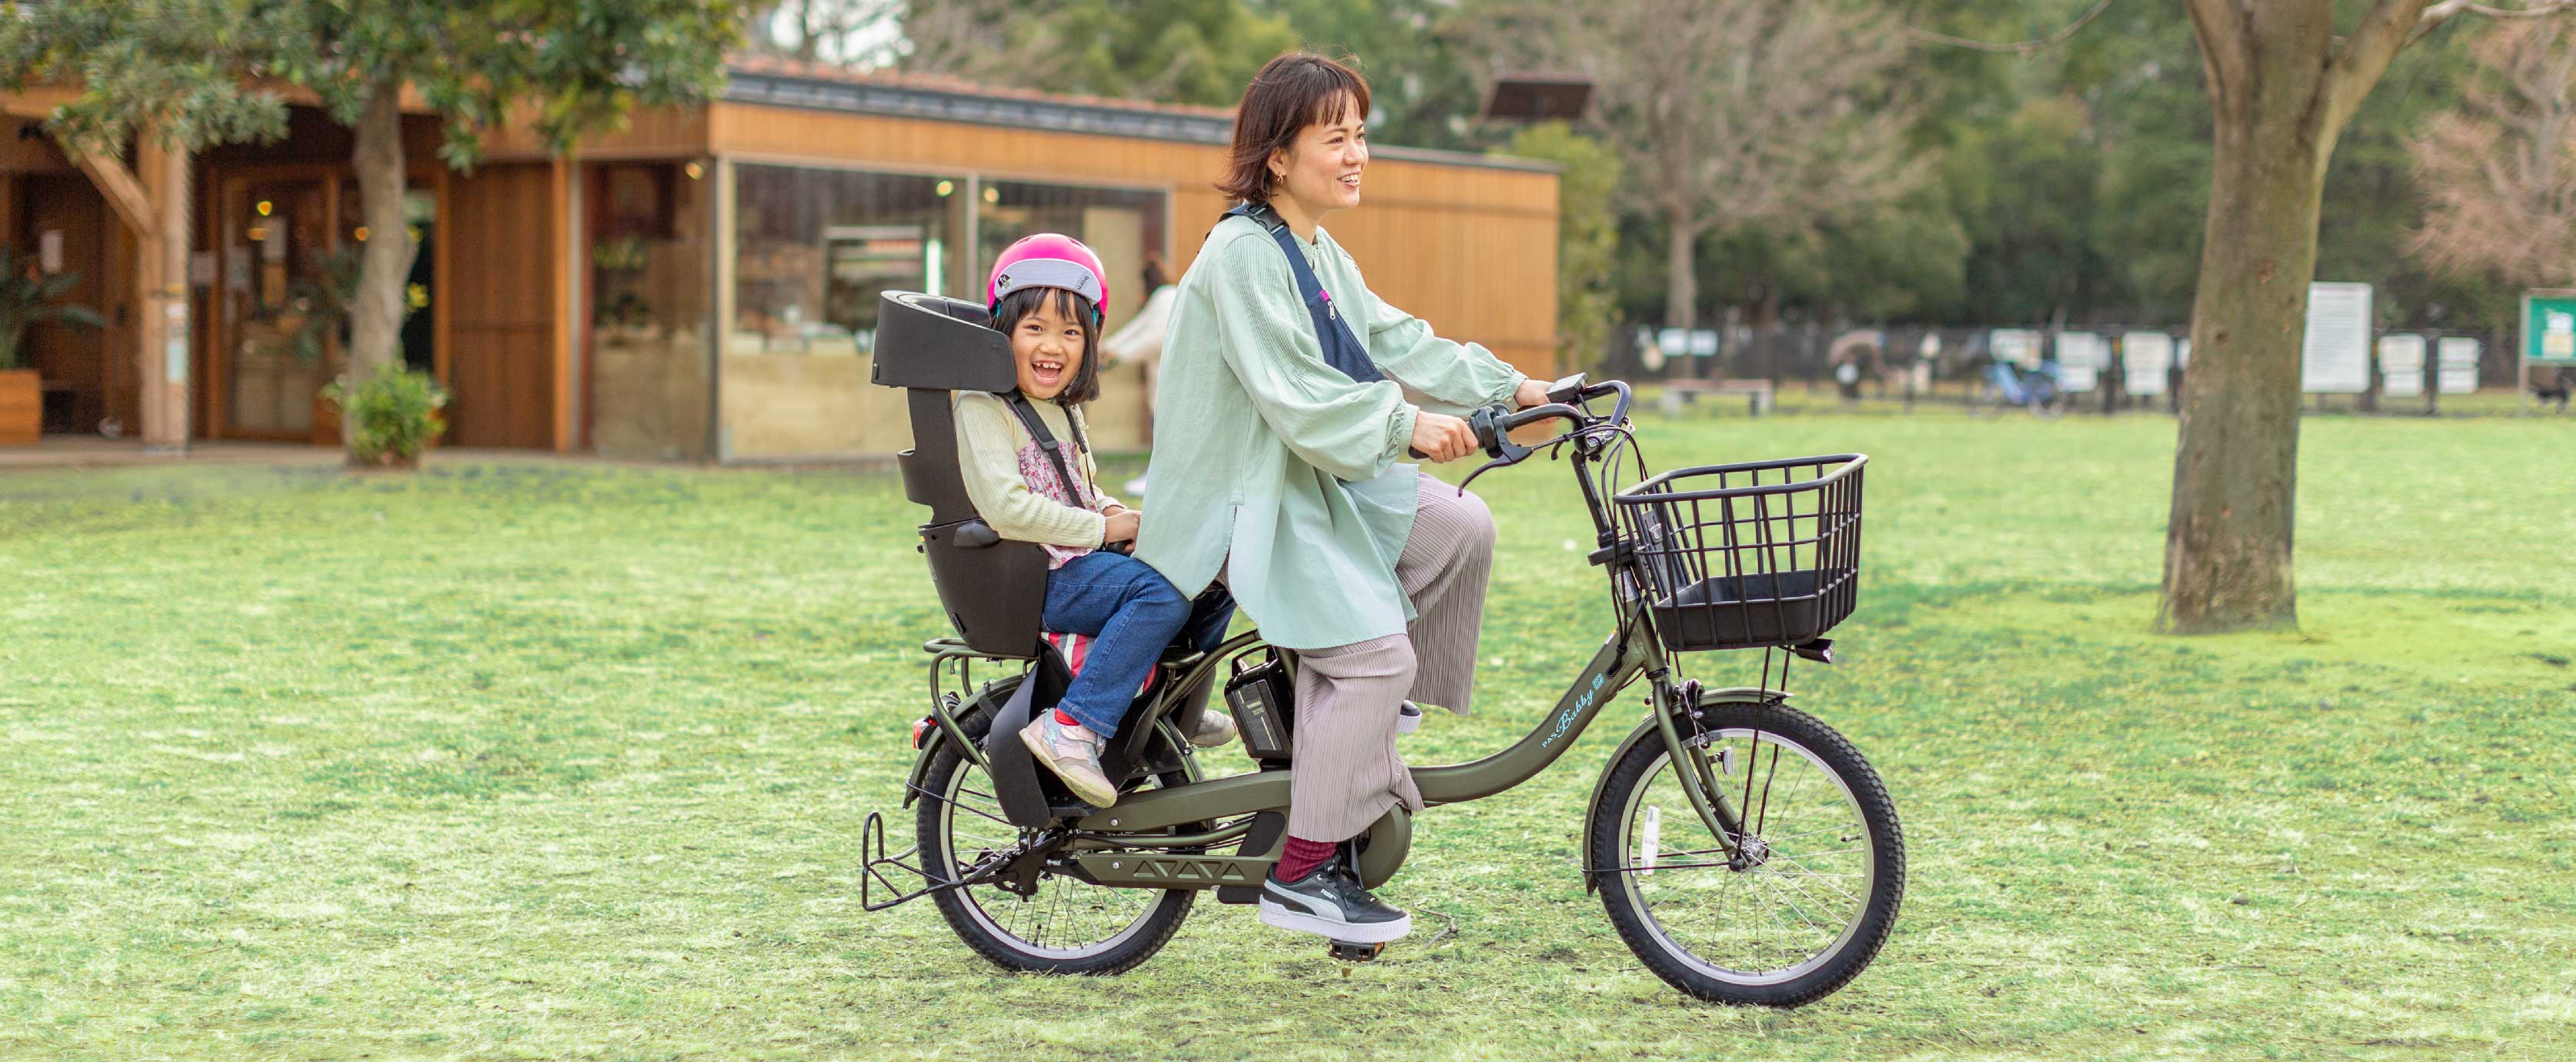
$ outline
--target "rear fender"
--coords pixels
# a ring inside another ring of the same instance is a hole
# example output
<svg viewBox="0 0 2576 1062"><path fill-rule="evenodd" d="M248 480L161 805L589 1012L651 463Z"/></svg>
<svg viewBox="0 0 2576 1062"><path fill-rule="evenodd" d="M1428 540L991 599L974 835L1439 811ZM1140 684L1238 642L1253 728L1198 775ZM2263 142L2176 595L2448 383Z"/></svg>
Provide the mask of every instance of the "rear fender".
<svg viewBox="0 0 2576 1062"><path fill-rule="evenodd" d="M1622 740L1605 762L1601 775L1591 793L1583 821L1583 866L1587 893L1598 888L1600 877L1593 869L1603 866L1606 854L1593 851L1591 825L1597 815L1612 772L1634 747L1644 742L1661 740L1655 720L1651 715ZM1694 715L1700 707L1722 703L1767 704L1785 703L1791 695L1784 691L1755 687L1730 687L1702 690L1694 707Z"/></svg>
<svg viewBox="0 0 2576 1062"><path fill-rule="evenodd" d="M1009 697L1024 676L1012 676L988 683L979 690L975 700L966 703L953 715L941 700L933 700L932 715L936 725L927 732L909 774L902 806L909 808L926 789L931 762L945 743L953 742L971 762L982 763L983 751L967 732L968 723L979 718L989 720L998 706Z"/></svg>

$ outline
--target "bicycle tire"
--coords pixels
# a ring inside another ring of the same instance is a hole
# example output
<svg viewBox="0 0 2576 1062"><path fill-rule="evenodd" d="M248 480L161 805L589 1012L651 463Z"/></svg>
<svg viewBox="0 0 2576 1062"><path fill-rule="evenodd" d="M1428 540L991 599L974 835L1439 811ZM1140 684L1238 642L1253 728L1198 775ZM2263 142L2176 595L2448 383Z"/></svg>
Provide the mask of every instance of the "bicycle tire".
<svg viewBox="0 0 2576 1062"><path fill-rule="evenodd" d="M1713 731L1754 729L1764 738L1784 738L1807 751L1842 783L1870 834L1873 871L1869 897L1826 959L1800 975L1770 983L1733 980L1711 972L1715 965L1697 957L1658 923L1636 890L1637 875L1615 869L1602 874L1600 893L1610 920L1631 952L1661 979L1679 991L1707 1002L1789 1008L1815 1001L1843 988L1871 963L1891 933L1901 905L1905 866L1901 828L1883 782L1851 743L1822 721L1788 706L1729 702L1701 706L1700 724ZM1668 759L1662 741L1650 739L1632 746L1610 772L1588 828L1588 853L1603 866L1623 866L1636 794Z"/></svg>
<svg viewBox="0 0 2576 1062"><path fill-rule="evenodd" d="M992 924L990 916L978 919L979 908L966 889L953 889L932 895L933 902L954 934L979 956L1007 970L1038 974L1108 976L1120 975L1148 960L1170 941L1186 919L1197 895L1194 890L1165 890L1149 909L1108 945L1088 954L1049 955ZM952 742L945 742L931 760L924 793L917 805L916 831L923 868L952 873L957 862L949 831L949 799L972 764ZM990 728L990 717L978 710L958 720L969 739L981 742ZM1187 781L1183 772L1173 771L1157 776L1158 785L1173 786Z"/></svg>

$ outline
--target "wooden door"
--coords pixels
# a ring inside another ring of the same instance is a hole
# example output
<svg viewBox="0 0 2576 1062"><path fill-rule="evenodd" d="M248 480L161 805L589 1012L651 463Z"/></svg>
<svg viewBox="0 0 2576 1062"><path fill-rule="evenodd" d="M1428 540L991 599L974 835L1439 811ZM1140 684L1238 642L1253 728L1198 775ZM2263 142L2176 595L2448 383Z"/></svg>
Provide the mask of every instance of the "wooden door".
<svg viewBox="0 0 2576 1062"><path fill-rule="evenodd" d="M107 274L110 217L103 198L84 176L76 175L31 175L24 180L24 249L41 269L51 248L52 273L76 275L78 281L58 298L61 303L85 307L106 317L111 309L106 295L116 284ZM47 322L30 327L25 339L28 366L38 371L42 383L45 432L84 433L95 431L106 412L110 375L107 363L108 339L101 329L61 322Z"/></svg>
<svg viewBox="0 0 2576 1062"><path fill-rule="evenodd" d="M337 428L319 415L319 391L337 369L338 332L317 308L332 280L333 257L341 253L340 183L331 167L287 167L250 174L227 175L220 182L216 346L208 386L214 391L214 435L232 438L336 442Z"/></svg>
<svg viewBox="0 0 2576 1062"><path fill-rule="evenodd" d="M442 276L440 295L449 316L447 441L455 446L551 449L555 445L557 289L552 234L557 223L552 170L548 164L497 164L450 180L447 212L440 220L451 276Z"/></svg>

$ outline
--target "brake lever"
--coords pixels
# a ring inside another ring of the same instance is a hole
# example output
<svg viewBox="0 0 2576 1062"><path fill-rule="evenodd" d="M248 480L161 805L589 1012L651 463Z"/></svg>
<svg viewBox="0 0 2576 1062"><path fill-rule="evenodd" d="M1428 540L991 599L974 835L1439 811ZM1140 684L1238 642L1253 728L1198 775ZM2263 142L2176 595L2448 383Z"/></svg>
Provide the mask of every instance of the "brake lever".
<svg viewBox="0 0 2576 1062"><path fill-rule="evenodd" d="M1497 424L1491 423L1499 419L1493 406L1477 411L1471 420L1491 425L1487 430L1496 443L1492 451L1496 456L1467 476L1458 487L1462 496L1468 485L1487 471L1516 464L1534 452L1535 448L1518 444Z"/></svg>

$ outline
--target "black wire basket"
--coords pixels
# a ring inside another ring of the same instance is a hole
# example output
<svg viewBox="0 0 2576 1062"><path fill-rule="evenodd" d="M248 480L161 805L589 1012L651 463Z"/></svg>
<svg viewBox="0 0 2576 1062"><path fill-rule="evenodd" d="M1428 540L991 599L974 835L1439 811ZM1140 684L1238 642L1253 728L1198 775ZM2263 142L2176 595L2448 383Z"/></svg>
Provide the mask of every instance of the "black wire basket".
<svg viewBox="0 0 2576 1062"><path fill-rule="evenodd" d="M1797 646L1817 638L1850 615L1857 601L1864 455L1844 454L1678 469L1639 483L1613 495L1620 533L1637 560L1653 619L1665 649L1677 652Z"/></svg>

